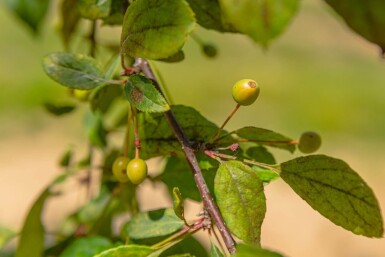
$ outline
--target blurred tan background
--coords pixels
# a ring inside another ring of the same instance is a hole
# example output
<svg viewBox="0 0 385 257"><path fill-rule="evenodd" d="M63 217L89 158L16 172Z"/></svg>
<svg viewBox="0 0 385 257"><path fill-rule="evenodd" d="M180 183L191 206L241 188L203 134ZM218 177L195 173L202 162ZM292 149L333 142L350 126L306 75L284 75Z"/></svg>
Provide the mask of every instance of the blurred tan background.
<svg viewBox="0 0 385 257"><path fill-rule="evenodd" d="M212 32L197 28L196 32L201 38L218 46L220 55L214 60L205 59L195 41L188 41L185 48L186 60L179 64L158 64L175 102L193 106L216 123L222 122L233 106L230 90L233 83L242 78L253 78L261 84L261 95L257 102L249 108L242 108L234 119L229 123L228 128L233 129L246 125L253 125L271 129L295 138L308 129L317 131L323 136L323 146L319 152L345 160L362 176L373 189L385 213L385 61L380 58L379 49L357 36L320 0L304 0L297 16L284 34L265 51L244 36ZM81 110L67 117L58 119L46 114L41 104L48 99L60 99L65 93L65 88L59 86L46 77L41 68L41 59L46 54L63 49L57 32L58 22L52 13L40 37L34 38L25 27L0 4L0 224L18 231L30 205L39 193L60 171L57 165L59 155L70 145L82 152L85 141L81 127L82 119ZM280 180L266 186L267 212L262 233L262 246L282 252L291 257L385 257L385 239L370 239L352 234L333 224L314 211ZM74 180L68 194L58 199L50 200L45 216L49 230L54 231L66 213L72 211L84 201L84 193ZM154 201L153 195L163 188L160 184L153 188L145 183L140 191L140 196L144 201L142 209L160 208L170 203L166 197ZM118 30L104 29L99 36L102 42L119 42ZM280 151L276 151L280 162L293 157Z"/></svg>

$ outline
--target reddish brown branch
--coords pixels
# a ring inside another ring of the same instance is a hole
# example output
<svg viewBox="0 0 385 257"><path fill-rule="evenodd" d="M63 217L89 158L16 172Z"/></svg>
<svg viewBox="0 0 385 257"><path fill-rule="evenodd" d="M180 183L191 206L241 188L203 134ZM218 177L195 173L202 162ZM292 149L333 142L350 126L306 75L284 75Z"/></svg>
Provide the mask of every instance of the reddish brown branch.
<svg viewBox="0 0 385 257"><path fill-rule="evenodd" d="M218 207L214 201L208 188L199 165L196 157L195 152L190 142L177 120L172 110L170 110L163 113L173 131L176 137L180 143L193 173L195 181L201 196L205 209L209 214L212 219L215 223L219 230L225 244L228 250L231 254L235 253L235 242L229 230L225 224ZM140 67L140 69L144 74L148 78L154 81L155 86L163 95L163 93L151 68L149 64L146 60L137 57L135 64L136 67Z"/></svg>

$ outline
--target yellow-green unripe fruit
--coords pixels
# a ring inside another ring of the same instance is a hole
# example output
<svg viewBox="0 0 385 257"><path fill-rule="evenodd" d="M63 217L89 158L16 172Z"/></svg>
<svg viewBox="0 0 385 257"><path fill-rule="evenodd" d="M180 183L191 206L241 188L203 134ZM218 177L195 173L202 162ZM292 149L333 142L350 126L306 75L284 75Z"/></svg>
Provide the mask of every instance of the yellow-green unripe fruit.
<svg viewBox="0 0 385 257"><path fill-rule="evenodd" d="M147 165L145 161L139 158L138 158L131 160L128 164L126 169L129 180L134 184L139 184L143 182L147 176Z"/></svg>
<svg viewBox="0 0 385 257"><path fill-rule="evenodd" d="M242 79L235 83L232 89L232 95L234 100L239 104L244 106L251 105L258 98L260 91L260 89L258 85L254 80L248 79Z"/></svg>
<svg viewBox="0 0 385 257"><path fill-rule="evenodd" d="M119 156L114 162L112 167L112 171L115 178L120 182L124 183L129 181L126 170L128 164L130 160L129 158L123 156Z"/></svg>
<svg viewBox="0 0 385 257"><path fill-rule="evenodd" d="M305 132L301 135L298 146L299 150L303 153L307 154L312 153L316 151L320 148L321 144L321 138L319 134L318 133L309 131L310 132Z"/></svg>

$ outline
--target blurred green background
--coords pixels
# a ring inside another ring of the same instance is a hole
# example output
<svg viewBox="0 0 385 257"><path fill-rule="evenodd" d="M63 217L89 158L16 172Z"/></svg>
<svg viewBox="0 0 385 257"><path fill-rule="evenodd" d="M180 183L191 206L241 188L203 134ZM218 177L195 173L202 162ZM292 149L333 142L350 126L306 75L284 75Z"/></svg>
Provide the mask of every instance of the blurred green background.
<svg viewBox="0 0 385 257"><path fill-rule="evenodd" d="M385 191L383 187L385 168L385 60L380 58L380 52L377 47L351 32L326 4L318 0L304 0L297 16L284 34L264 50L245 36L233 34L222 34L197 28L195 32L202 40L216 44L220 52L216 59L206 59L197 43L190 39L185 46L186 61L176 64L157 63L175 103L193 106L214 122L221 123L234 106L231 96L231 85L240 78L251 78L257 80L261 87L260 97L254 105L241 109L228 125L228 129L251 125L268 128L297 139L304 130L317 130L323 137L322 153L343 159L359 172L373 188L384 210L385 206ZM63 49L58 32L59 22L53 11L47 19L42 34L36 37L2 5L0 5L0 86L0 207L0 223L18 228L30 203L39 191L59 171L56 167L57 157L68 145L85 143L81 126L81 111L60 120L47 114L42 107L42 103L51 99L59 100L67 97L67 90L49 79L42 71L41 60L46 54ZM329 223L308 207L281 182L267 188L268 212L262 236L264 244L293 256L307 256L306 251L317 245L323 248L318 256L380 257L385 251L384 240L371 240L353 235ZM119 42L119 29L103 28L99 35L100 42ZM303 224L302 219L309 219L310 224L305 225L310 232L298 228ZM277 151L281 161L292 157L288 154ZM347 251L338 247L346 242L354 244ZM88 47L79 42L75 44L74 51ZM319 241L320 236L329 235L324 244ZM294 231L301 231L299 237L292 237ZM287 202L294 202L291 207Z"/></svg>

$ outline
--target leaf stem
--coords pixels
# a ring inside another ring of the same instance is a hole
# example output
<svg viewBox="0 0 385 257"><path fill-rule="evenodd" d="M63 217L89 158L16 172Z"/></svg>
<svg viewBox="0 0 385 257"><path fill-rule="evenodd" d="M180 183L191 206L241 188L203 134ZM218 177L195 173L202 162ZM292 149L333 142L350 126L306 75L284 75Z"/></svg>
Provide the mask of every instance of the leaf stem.
<svg viewBox="0 0 385 257"><path fill-rule="evenodd" d="M127 121L126 130L125 134L124 149L124 156L127 157L129 156L129 149L131 137L131 131L130 122L131 120L130 109L128 110Z"/></svg>
<svg viewBox="0 0 385 257"><path fill-rule="evenodd" d="M253 161L254 160L243 159L243 162L251 164L257 166L270 169L278 173L279 175L280 171L280 165L278 164L269 164Z"/></svg>
<svg viewBox="0 0 385 257"><path fill-rule="evenodd" d="M131 105L132 119L134 126L134 137L135 153L135 157L136 159L140 157L140 152L141 144L139 134L138 126L137 111L136 107L135 107Z"/></svg>
<svg viewBox="0 0 385 257"><path fill-rule="evenodd" d="M236 252L235 246L235 242L228 228L225 224L221 214L218 207L214 201L209 190L199 166L197 159L195 155L195 151L191 143L185 134L183 130L177 120L171 108L167 111L163 113L165 117L170 126L181 145L193 174L205 208L218 228L220 232L228 251L232 254ZM157 89L160 92L164 95L150 66L149 65L147 60L141 58L137 58L134 65L140 68L146 77L154 81L154 85Z"/></svg>
<svg viewBox="0 0 385 257"><path fill-rule="evenodd" d="M230 114L226 119L222 125L218 130L211 140L210 141L209 143L212 144L218 137L220 133L228 122L233 116L237 111L241 105L239 104L238 103Z"/></svg>

